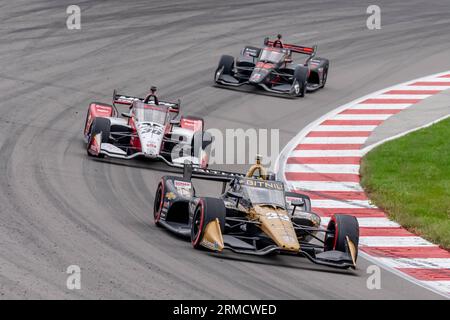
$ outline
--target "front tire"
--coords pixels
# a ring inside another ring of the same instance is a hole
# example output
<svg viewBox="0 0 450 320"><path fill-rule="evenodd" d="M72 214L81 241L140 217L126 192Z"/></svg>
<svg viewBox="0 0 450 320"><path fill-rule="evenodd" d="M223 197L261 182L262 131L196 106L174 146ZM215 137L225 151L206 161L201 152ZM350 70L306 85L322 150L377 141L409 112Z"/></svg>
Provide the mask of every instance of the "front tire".
<svg viewBox="0 0 450 320"><path fill-rule="evenodd" d="M164 186L163 182L160 182L157 189L155 196L154 203L154 222L156 226L160 226L160 220L161 212L163 207L164 195Z"/></svg>
<svg viewBox="0 0 450 320"><path fill-rule="evenodd" d="M343 252L349 252L348 247L347 240L347 236L352 241L355 246L356 250L356 257L358 253L359 235L359 225L357 219L353 216L342 214L337 214L332 216L328 225L327 230L328 232L325 237L325 243L324 247L325 251L335 250Z"/></svg>
<svg viewBox="0 0 450 320"><path fill-rule="evenodd" d="M322 84L321 88L324 88L327 80L328 72L328 68L327 66L324 70L324 72L322 78Z"/></svg>
<svg viewBox="0 0 450 320"><path fill-rule="evenodd" d="M223 55L220 60L214 76L214 80L217 84L219 77L223 74L227 75L231 75L233 74L234 64L234 57L227 55Z"/></svg>
<svg viewBox="0 0 450 320"><path fill-rule="evenodd" d="M96 135L100 133L102 138L101 143L109 143L110 129L111 124L109 119L100 117L98 117L93 120L93 122L91 126L89 138L87 146L88 150L95 136ZM97 156L100 158L104 157L104 155L100 154ZM90 157L91 156L93 155L88 152L87 152Z"/></svg>
<svg viewBox="0 0 450 320"><path fill-rule="evenodd" d="M294 79L292 84L291 95L295 97L304 97L306 92L307 80L309 68L305 66L299 65L295 68L294 75Z"/></svg>
<svg viewBox="0 0 450 320"><path fill-rule="evenodd" d="M208 223L217 219L219 220L220 227L222 234L225 229L225 225L226 209L224 204L221 199L211 198L206 197L200 199L194 212L191 225L191 242L194 248L198 249L202 248L200 244L202 240L206 227Z"/></svg>

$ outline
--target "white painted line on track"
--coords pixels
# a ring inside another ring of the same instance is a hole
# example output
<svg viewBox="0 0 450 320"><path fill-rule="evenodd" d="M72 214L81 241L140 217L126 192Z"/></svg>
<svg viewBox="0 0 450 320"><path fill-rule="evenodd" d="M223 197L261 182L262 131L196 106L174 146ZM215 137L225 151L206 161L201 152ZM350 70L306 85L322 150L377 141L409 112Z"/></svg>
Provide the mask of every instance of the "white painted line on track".
<svg viewBox="0 0 450 320"><path fill-rule="evenodd" d="M366 246L377 247L407 247L428 246L436 246L428 241L420 237L416 236L399 237L397 236L368 236L366 237L360 237L360 245Z"/></svg>
<svg viewBox="0 0 450 320"><path fill-rule="evenodd" d="M320 125L316 127L311 131L356 131L363 132L372 131L378 126L372 125L353 126L351 125Z"/></svg>
<svg viewBox="0 0 450 320"><path fill-rule="evenodd" d="M381 94L376 97L376 98L389 99L403 99L407 98L418 99L425 99L432 96L432 94L415 94L411 95L401 94Z"/></svg>
<svg viewBox="0 0 450 320"><path fill-rule="evenodd" d="M296 181L288 180L292 186L296 189L301 190L301 189L313 191L320 191L324 192L329 191L351 191L362 192L363 190L359 183L355 182L346 182L324 181Z"/></svg>
<svg viewBox="0 0 450 320"><path fill-rule="evenodd" d="M397 228L401 226L399 224L384 217L375 217L373 218L357 218L360 227L370 227L389 228ZM330 219L330 217L322 217L322 225L327 225Z"/></svg>
<svg viewBox="0 0 450 320"><path fill-rule="evenodd" d="M395 268L417 268L438 269L450 269L450 258L388 258L382 257L378 259L388 266Z"/></svg>
<svg viewBox="0 0 450 320"><path fill-rule="evenodd" d="M450 295L450 281L421 281L422 284L426 286L447 294L446 296L449 297Z"/></svg>
<svg viewBox="0 0 450 320"><path fill-rule="evenodd" d="M302 142L302 144L354 144L364 144L368 138L369 137L306 137Z"/></svg>
<svg viewBox="0 0 450 320"><path fill-rule="evenodd" d="M430 86L412 85L401 85L394 88L397 90L438 90L442 91L450 88L450 86Z"/></svg>
<svg viewBox="0 0 450 320"><path fill-rule="evenodd" d="M392 116L394 114L339 114L329 119L332 120L385 120Z"/></svg>
<svg viewBox="0 0 450 320"><path fill-rule="evenodd" d="M312 199L311 201L312 207L321 208L345 208L352 209L371 208L375 208L377 207L371 204L370 204L368 200L347 200L343 201L337 200L318 200Z"/></svg>
<svg viewBox="0 0 450 320"><path fill-rule="evenodd" d="M286 172L298 172L313 173L317 172L324 173L341 173L354 174L358 174L360 166L359 165L343 164L286 164Z"/></svg>
<svg viewBox="0 0 450 320"><path fill-rule="evenodd" d="M404 109L408 108L413 104L396 104L395 106L390 104L355 104L355 105L349 108L350 109L373 109L381 110L400 109ZM378 126L373 126L376 127Z"/></svg>
<svg viewBox="0 0 450 320"><path fill-rule="evenodd" d="M362 155L362 150L356 149L354 150L297 150L293 151L290 155L290 157L361 157Z"/></svg>

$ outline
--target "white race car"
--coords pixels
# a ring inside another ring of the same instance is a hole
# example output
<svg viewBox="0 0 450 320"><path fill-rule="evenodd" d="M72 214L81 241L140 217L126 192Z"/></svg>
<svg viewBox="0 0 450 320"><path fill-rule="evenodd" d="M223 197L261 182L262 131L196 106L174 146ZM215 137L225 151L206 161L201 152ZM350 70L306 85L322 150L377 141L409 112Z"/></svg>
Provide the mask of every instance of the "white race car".
<svg viewBox="0 0 450 320"><path fill-rule="evenodd" d="M180 102L172 102L160 101L154 96L152 100L118 94L114 91L112 105L96 102L92 102L89 106L84 129L84 134L88 155L98 157L103 157L107 156L112 158L129 159L140 157L161 160L171 166L183 166L184 162L188 161L197 167L205 169L208 165L208 154L205 149L213 142L210 134L204 131L204 122L202 118L190 116L180 116ZM120 114L115 104L128 105L128 111Z"/></svg>

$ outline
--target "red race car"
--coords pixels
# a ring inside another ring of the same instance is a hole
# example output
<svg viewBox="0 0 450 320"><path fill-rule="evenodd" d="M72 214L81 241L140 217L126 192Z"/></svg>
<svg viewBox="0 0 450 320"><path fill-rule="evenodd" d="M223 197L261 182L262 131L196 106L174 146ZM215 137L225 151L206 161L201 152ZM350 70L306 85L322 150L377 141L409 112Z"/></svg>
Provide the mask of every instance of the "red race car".
<svg viewBox="0 0 450 320"><path fill-rule="evenodd" d="M197 167L205 169L208 165L208 155L206 148L213 142L210 134L204 131L204 122L202 118L190 116L182 116L180 112L180 101L176 102L159 101L155 96L151 100L142 98L118 94L114 91L112 105L93 101L89 106L84 129L84 134L88 155L96 157L106 157L125 159L131 159L137 157L162 160L168 165L182 167L187 160ZM119 113L117 105L124 105L128 107L125 112Z"/></svg>
<svg viewBox="0 0 450 320"><path fill-rule="evenodd" d="M235 61L234 57L227 55L222 55L214 76L214 80L218 85L237 87L245 85L250 85L262 88L270 93L284 94L294 97L303 97L307 91L315 91L324 87L326 83L329 66L329 59L316 57L317 46L308 47L291 44L282 44L280 40L270 41L267 37L264 41L264 47L260 48L249 46L244 48L239 56ZM293 53L307 56L306 60L294 61Z"/></svg>

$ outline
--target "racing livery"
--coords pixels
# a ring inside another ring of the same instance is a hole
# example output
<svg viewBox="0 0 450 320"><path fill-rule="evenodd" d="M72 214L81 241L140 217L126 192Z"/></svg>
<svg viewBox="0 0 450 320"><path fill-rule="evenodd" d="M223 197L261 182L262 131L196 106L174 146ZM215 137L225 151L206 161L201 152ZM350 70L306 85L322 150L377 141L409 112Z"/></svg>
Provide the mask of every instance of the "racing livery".
<svg viewBox="0 0 450 320"><path fill-rule="evenodd" d="M250 168L246 175L235 173L193 168L190 164L185 164L183 177L173 176L164 176L159 183L155 197L154 208L154 221L157 226L162 226L179 235L189 237L194 248L204 248L217 252L228 249L238 253L261 255L279 253L303 256L315 263L340 268L355 268L358 251L359 227L356 217L340 214L333 215L326 229L320 226L321 220L319 216L311 211L311 201L307 195L286 191L282 182L275 180L273 176L269 175L257 158L257 163ZM223 182L222 194L218 198L203 197L196 194L192 178Z"/></svg>
<svg viewBox="0 0 450 320"><path fill-rule="evenodd" d="M316 57L317 46L308 47L290 44L284 44L280 48L267 38L264 41L264 48L259 48L251 46L246 46L235 61L234 57L227 55L222 55L214 76L214 80L217 84L235 87L245 85L251 85L259 87L273 93L286 94L293 97L303 97L306 91L314 91L324 87L327 80L329 65L329 59ZM293 57L293 53L303 54L307 56L306 61L294 62Z"/></svg>
<svg viewBox="0 0 450 320"><path fill-rule="evenodd" d="M189 116L180 116L180 102L172 102L160 101L156 98L150 100L136 97L117 94L114 90L112 105L96 102L92 102L89 106L84 129L84 137L87 144L87 151L89 156L102 157L107 156L112 158L129 159L140 157L152 159L159 159L172 166L182 166L187 159L198 167L206 168L208 164L208 155L205 149L213 142L210 134L204 131L204 121L200 118ZM126 105L128 110L119 114L116 104Z"/></svg>

